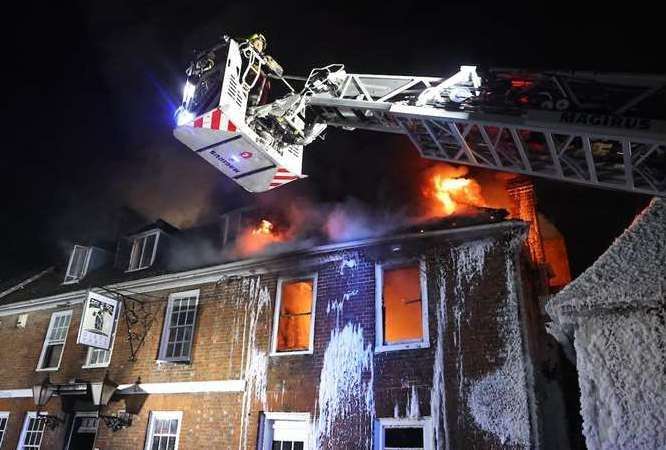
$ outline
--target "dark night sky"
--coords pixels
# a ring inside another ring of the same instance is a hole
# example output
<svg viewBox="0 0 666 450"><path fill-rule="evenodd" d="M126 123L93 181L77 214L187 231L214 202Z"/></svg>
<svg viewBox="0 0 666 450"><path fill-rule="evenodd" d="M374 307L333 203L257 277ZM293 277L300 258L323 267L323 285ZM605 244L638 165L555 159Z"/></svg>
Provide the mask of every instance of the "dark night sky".
<svg viewBox="0 0 666 450"><path fill-rule="evenodd" d="M163 217L181 226L252 198L171 137L171 114L180 96L184 70L192 49L208 46L224 33L240 37L260 30L269 38L269 52L292 74L304 74L312 67L340 61L351 72L436 75L450 74L461 64L664 73L663 24L636 1L621 8L608 1L604 9L584 11L579 4L556 2L435 2L433 7L415 6L426 2L335 2L323 2L142 1L64 2L48 7L26 2L6 17L2 29L6 102L3 108L2 209L0 280L61 256L65 244L81 237L101 238L111 228L115 211L121 205L130 205L152 218ZM287 201L288 195L302 193L332 202L352 195L369 202L392 196L409 178L401 163L413 153L404 139L363 132L333 131L326 142L313 145L306 154L305 171L311 178L282 189L284 193L269 195L268 201ZM537 185L541 210L565 233L576 272L590 264L649 199L645 197L541 181Z"/></svg>

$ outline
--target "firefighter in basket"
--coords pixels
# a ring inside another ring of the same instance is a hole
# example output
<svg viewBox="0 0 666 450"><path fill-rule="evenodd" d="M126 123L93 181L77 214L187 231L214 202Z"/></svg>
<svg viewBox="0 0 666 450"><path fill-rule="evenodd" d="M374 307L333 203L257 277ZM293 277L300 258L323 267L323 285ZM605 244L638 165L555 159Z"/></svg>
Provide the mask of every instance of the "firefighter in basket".
<svg viewBox="0 0 666 450"><path fill-rule="evenodd" d="M270 82L267 72L272 74L279 78L283 77L283 68L269 55L265 54L267 46L267 41L264 35L260 33L255 33L249 37L246 41L249 46L257 54L258 58L250 55L249 60L249 66L244 78L243 83L250 88L248 100L248 106L258 106L268 103L268 96L270 89Z"/></svg>

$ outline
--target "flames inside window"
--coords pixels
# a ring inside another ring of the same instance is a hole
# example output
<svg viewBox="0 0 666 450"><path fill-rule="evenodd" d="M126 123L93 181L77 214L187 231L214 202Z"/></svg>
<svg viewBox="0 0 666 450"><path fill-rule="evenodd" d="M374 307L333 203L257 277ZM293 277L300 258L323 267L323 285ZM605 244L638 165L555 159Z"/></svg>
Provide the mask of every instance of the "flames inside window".
<svg viewBox="0 0 666 450"><path fill-rule="evenodd" d="M311 328L313 297L313 279L302 279L298 280L292 280L283 282L281 286L280 308L279 313L276 352L285 352L305 350L309 350Z"/></svg>
<svg viewBox="0 0 666 450"><path fill-rule="evenodd" d="M384 269L383 274L383 328L384 332L383 341L385 345L407 342L417 342L423 340L422 311L422 303L419 268L418 264L396 268Z"/></svg>

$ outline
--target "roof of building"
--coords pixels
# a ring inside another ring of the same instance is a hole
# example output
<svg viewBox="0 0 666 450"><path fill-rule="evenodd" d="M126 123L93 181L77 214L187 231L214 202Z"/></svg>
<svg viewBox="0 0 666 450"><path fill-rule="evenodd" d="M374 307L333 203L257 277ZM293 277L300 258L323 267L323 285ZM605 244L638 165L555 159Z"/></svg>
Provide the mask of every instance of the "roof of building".
<svg viewBox="0 0 666 450"><path fill-rule="evenodd" d="M251 258L239 258L232 253L221 249L219 223L178 231L175 235L171 234L166 246L160 238L156 260L149 268L133 271L127 271L127 264L118 264L116 255L108 255L107 263L97 269L89 270L78 283L63 284L68 261L64 260L49 270L38 269L27 274L12 285L4 285L0 291L0 307L31 301L37 299L67 294L97 288L148 279L157 279L162 276L192 273L207 268L224 270L242 265L264 264L268 261L308 254L328 252L351 247L360 247L380 242L389 238L401 239L411 237L434 236L442 232L461 234L477 232L492 224L498 225L502 223L516 225L523 223L519 221L505 221L505 211L488 209L475 216L463 217L452 217L425 223L420 226L411 226L395 230L391 233L359 241L336 243L327 242L321 238L309 238L285 244L278 244L264 252ZM153 223L128 236L155 228ZM168 228L158 227L163 231Z"/></svg>
<svg viewBox="0 0 666 450"><path fill-rule="evenodd" d="M651 201L650 205L635 218L633 222L589 268L548 302L546 308L550 316L559 323L565 323L572 317L598 310L608 310L650 307L664 303L666 287L666 199L656 198Z"/></svg>

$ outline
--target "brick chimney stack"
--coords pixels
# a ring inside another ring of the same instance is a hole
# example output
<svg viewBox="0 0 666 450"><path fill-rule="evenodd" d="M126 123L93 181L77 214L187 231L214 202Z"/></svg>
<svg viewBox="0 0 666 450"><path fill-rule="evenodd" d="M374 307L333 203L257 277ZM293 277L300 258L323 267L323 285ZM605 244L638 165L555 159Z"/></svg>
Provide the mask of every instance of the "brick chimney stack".
<svg viewBox="0 0 666 450"><path fill-rule="evenodd" d="M513 218L517 218L522 220L529 224L528 240L528 244L532 260L536 265L543 265L546 261L542 239L540 231L536 207L536 199L533 182L530 178L523 176L517 176L507 181L507 190L511 199L511 204L510 213Z"/></svg>

